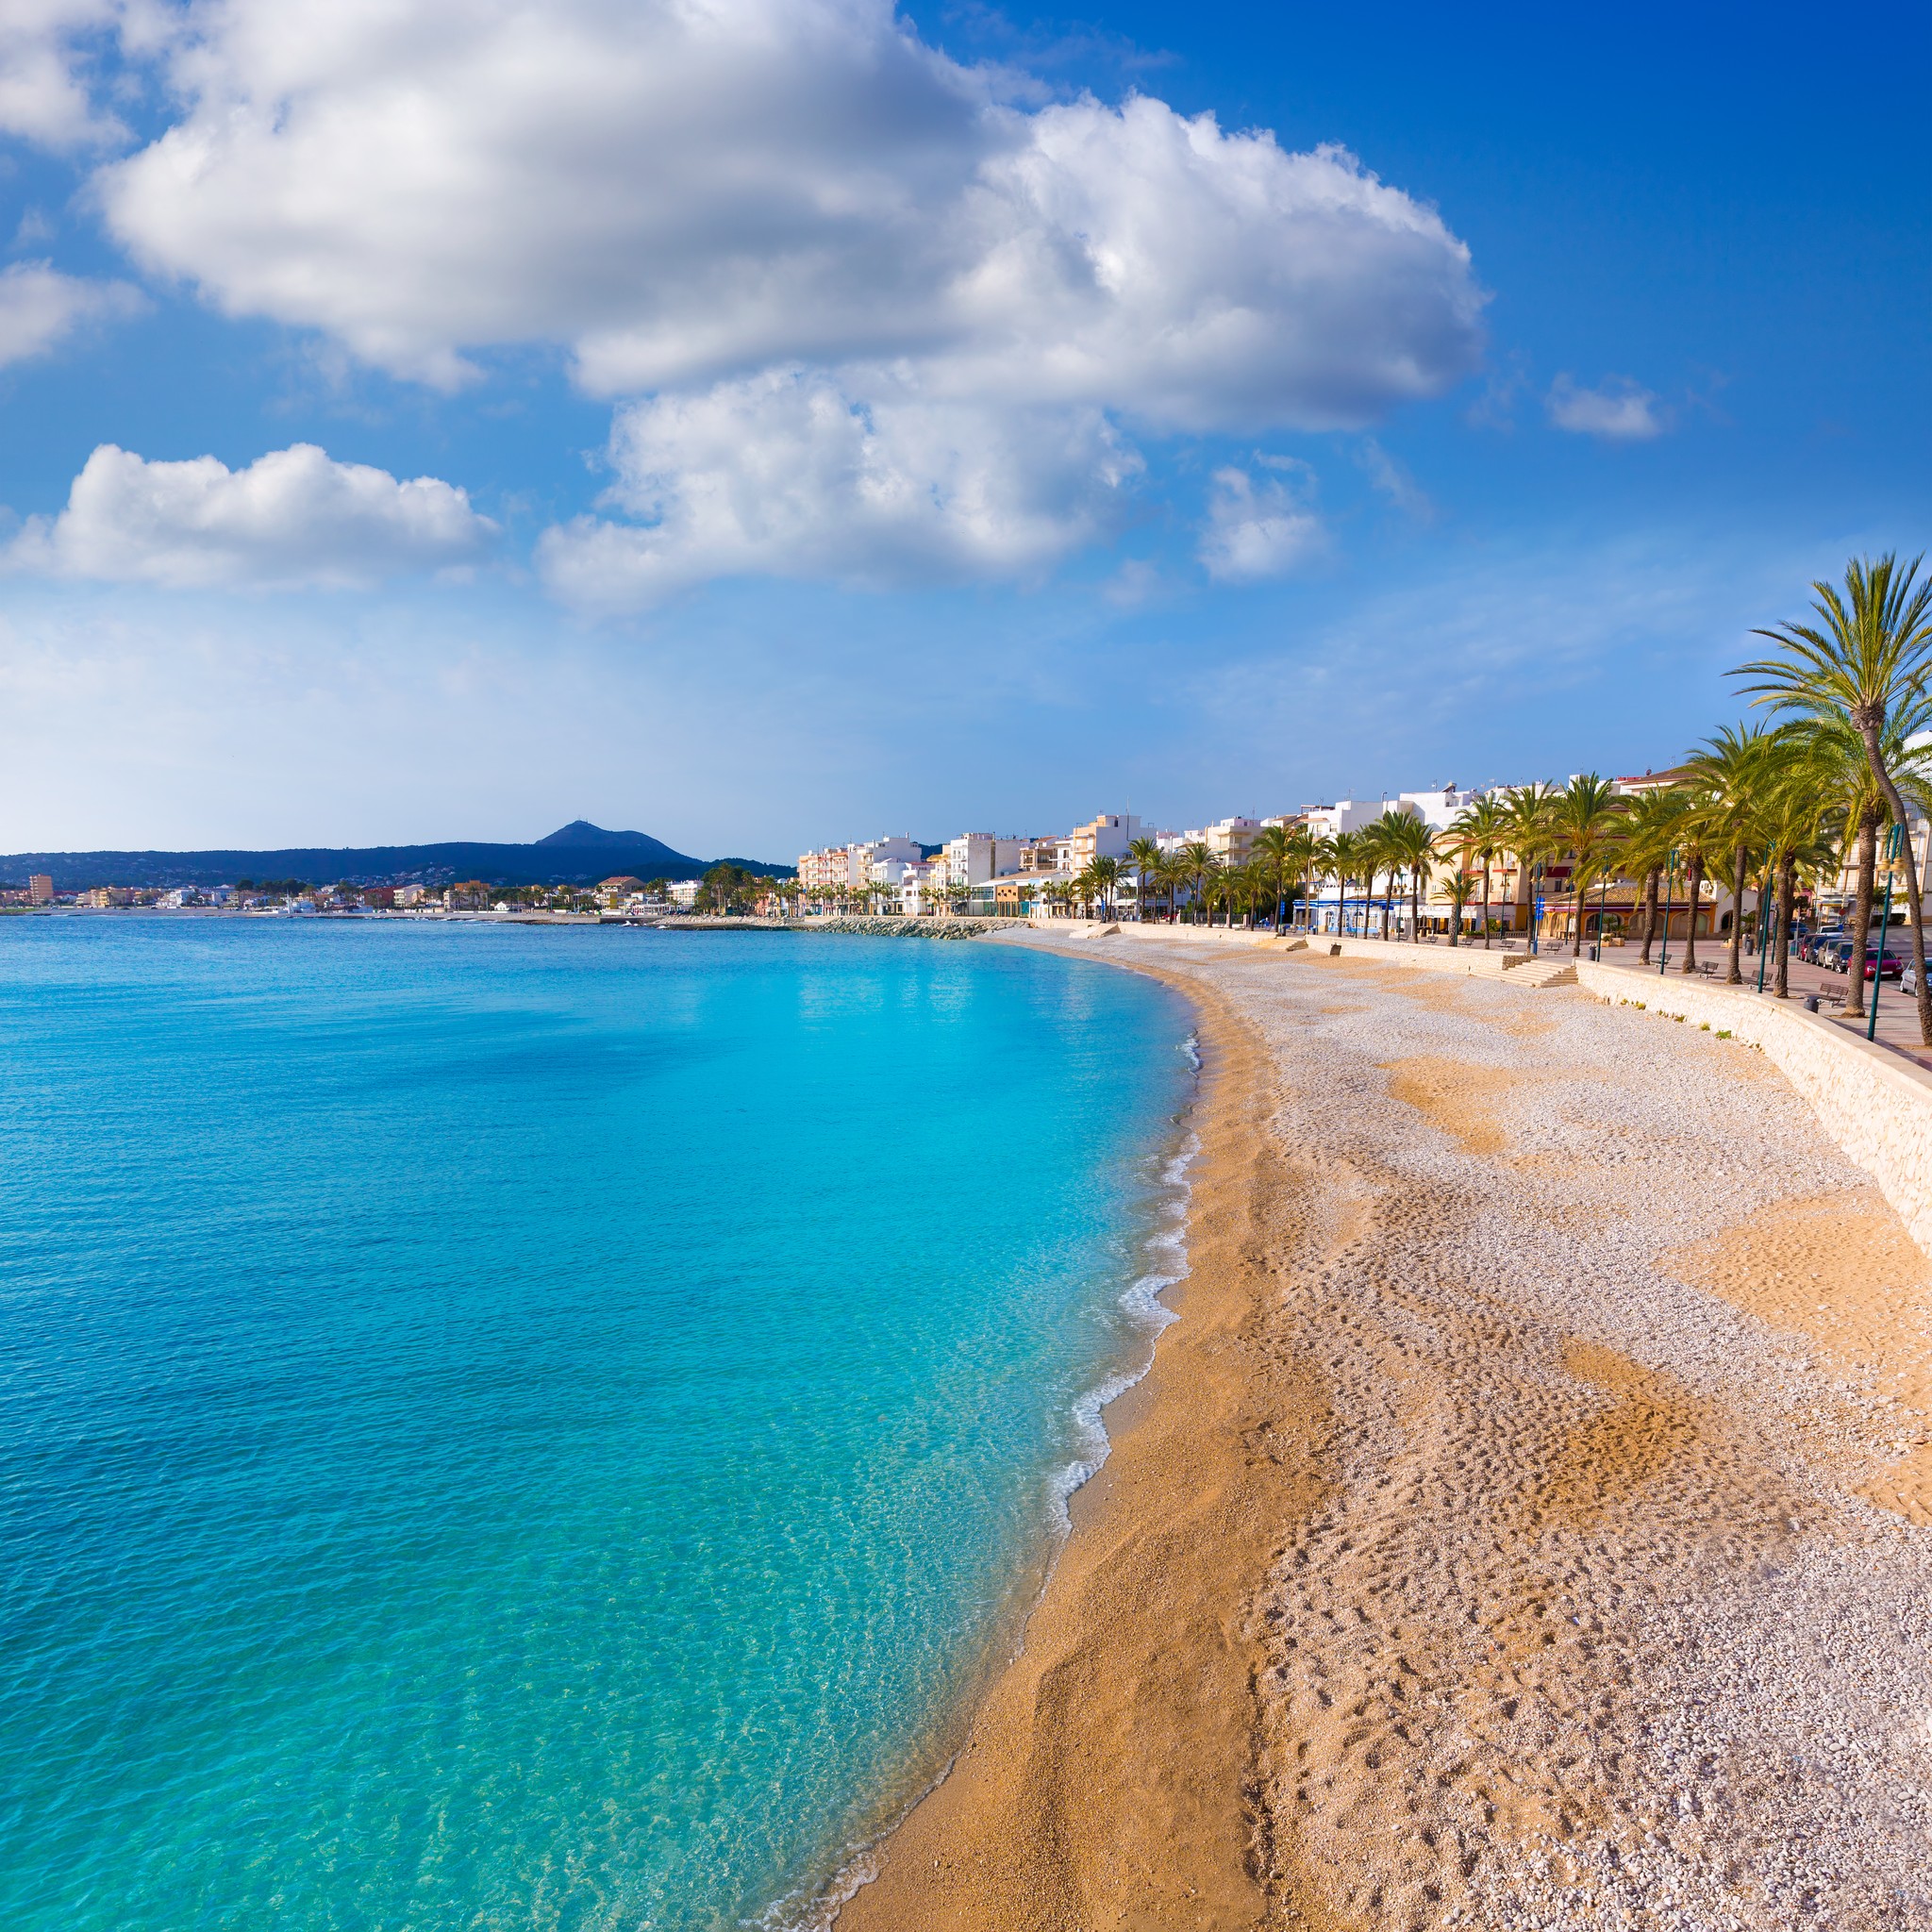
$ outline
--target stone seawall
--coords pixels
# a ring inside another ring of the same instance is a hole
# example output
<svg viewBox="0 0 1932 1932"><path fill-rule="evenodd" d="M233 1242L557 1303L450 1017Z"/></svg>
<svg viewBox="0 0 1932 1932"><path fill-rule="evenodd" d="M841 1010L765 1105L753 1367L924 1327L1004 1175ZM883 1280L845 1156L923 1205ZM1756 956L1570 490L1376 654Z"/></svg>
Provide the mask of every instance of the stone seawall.
<svg viewBox="0 0 1932 1932"><path fill-rule="evenodd" d="M858 936L940 940L962 940L978 938L1011 922L930 918L844 917L791 922L785 929L800 932L839 934Z"/></svg>

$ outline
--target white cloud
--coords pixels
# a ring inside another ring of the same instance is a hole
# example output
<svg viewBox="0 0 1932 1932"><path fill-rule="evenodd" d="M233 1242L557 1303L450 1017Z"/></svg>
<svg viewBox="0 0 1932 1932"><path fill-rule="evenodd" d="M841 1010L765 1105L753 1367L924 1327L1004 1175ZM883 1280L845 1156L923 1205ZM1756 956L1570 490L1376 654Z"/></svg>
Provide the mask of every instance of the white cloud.
<svg viewBox="0 0 1932 1932"><path fill-rule="evenodd" d="M1569 374L1558 374L1545 402L1551 421L1559 428L1612 441L1642 441L1657 438L1668 427L1668 417L1657 395L1626 377L1610 376L1594 388L1578 385Z"/></svg>
<svg viewBox="0 0 1932 1932"><path fill-rule="evenodd" d="M1364 438L1356 452L1356 459L1374 488L1395 508L1424 524L1434 522L1435 506L1404 465L1386 451L1375 438Z"/></svg>
<svg viewBox="0 0 1932 1932"><path fill-rule="evenodd" d="M0 273L0 367L47 352L62 338L86 324L129 314L142 305L142 297L128 285L68 276L42 261L13 263Z"/></svg>
<svg viewBox="0 0 1932 1932"><path fill-rule="evenodd" d="M472 510L464 491L434 477L400 481L375 467L333 462L318 446L298 443L234 472L211 456L186 461L150 461L109 443L97 447L72 486L67 506L56 519L31 518L3 556L8 569L66 577L189 588L222 585L348 587L402 574L459 565L476 558L496 526Z"/></svg>
<svg viewBox="0 0 1932 1932"><path fill-rule="evenodd" d="M696 396L664 396L621 410L610 448L619 477L609 502L640 522L620 524L586 518L545 534L539 550L545 580L566 599L591 608L637 608L707 578L729 575L820 576L865 584L1032 575L1101 532L1117 515L1120 495L1141 466L1097 410L988 410L899 392L883 401L861 402L828 375L791 369L719 385Z"/></svg>
<svg viewBox="0 0 1932 1932"><path fill-rule="evenodd" d="M193 282L221 308L315 330L373 366L449 388L478 377L480 356L522 343L561 346L584 390L618 399L613 508L635 522L580 522L542 544L549 580L589 603L643 602L705 575L751 571L868 581L1027 574L1101 531L1133 458L1123 436L1362 427L1403 401L1441 392L1475 365L1482 301L1466 249L1434 211L1333 147L1290 154L1268 132L1230 132L1149 98L1046 104L1023 81L950 61L877 0L212 0L169 46L179 124L95 179L112 231L147 268Z"/></svg>
<svg viewBox="0 0 1932 1932"><path fill-rule="evenodd" d="M113 138L122 131L117 118L95 106L88 83L83 47L85 37L111 29L123 10L117 0L8 0L0 14L0 130L57 149L92 145Z"/></svg>
<svg viewBox="0 0 1932 1932"><path fill-rule="evenodd" d="M391 0L381 7L301 0L228 0L208 11L174 72L191 105L181 125L100 178L113 229L148 266L194 280L224 308L323 330L375 365L447 384L463 378L466 355L498 343L566 343L585 387L608 395L697 387L774 366L920 359L933 395L1102 407L1184 429L1359 425L1397 401L1441 391L1474 365L1481 303L1465 250L1434 211L1365 172L1341 150L1286 154L1267 133L1232 134L1142 97L1116 110L1088 99L1026 112L917 39L883 0L562 0L537 10L507 0Z"/></svg>
<svg viewBox="0 0 1932 1932"><path fill-rule="evenodd" d="M1215 471L1208 522L1197 553L1211 576L1224 582L1253 582L1285 575L1320 555L1325 546L1325 532L1320 518L1306 503L1310 485L1306 465L1263 458L1259 460L1291 478L1272 477L1257 483L1248 472L1232 466Z"/></svg>

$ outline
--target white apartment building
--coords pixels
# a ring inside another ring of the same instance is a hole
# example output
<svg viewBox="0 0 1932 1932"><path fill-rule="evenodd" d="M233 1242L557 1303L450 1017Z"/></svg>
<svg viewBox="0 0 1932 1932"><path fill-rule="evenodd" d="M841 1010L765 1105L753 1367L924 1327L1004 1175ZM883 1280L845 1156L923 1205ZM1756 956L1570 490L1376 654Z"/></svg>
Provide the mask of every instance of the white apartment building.
<svg viewBox="0 0 1932 1932"><path fill-rule="evenodd" d="M1065 849L1058 869L1077 874L1096 858L1126 858L1132 841L1142 836L1141 820L1130 814L1101 814L1086 824L1076 826L1064 843Z"/></svg>
<svg viewBox="0 0 1932 1932"><path fill-rule="evenodd" d="M702 880L690 879L672 883L668 888L667 895L671 903L681 910L689 911L693 908L696 897L702 889Z"/></svg>
<svg viewBox="0 0 1932 1932"><path fill-rule="evenodd" d="M1474 803L1483 794L1474 790L1459 791L1452 784L1432 791L1401 792L1398 796L1397 803L1438 831L1445 830L1462 811Z"/></svg>
<svg viewBox="0 0 1932 1932"><path fill-rule="evenodd" d="M939 859L935 861L935 885L957 884L971 887L1021 869L1023 848L1033 842L1017 837L1001 837L988 833L966 833L948 841Z"/></svg>

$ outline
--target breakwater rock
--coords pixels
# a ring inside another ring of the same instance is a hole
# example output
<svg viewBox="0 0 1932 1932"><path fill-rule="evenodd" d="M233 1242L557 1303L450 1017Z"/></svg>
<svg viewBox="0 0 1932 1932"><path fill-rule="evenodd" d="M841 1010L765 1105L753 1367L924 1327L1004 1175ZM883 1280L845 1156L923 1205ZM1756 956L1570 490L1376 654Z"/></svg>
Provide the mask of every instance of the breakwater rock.
<svg viewBox="0 0 1932 1932"><path fill-rule="evenodd" d="M974 939L998 928L1001 923L996 921L944 918L843 917L795 922L791 928L797 931L878 937L956 940Z"/></svg>

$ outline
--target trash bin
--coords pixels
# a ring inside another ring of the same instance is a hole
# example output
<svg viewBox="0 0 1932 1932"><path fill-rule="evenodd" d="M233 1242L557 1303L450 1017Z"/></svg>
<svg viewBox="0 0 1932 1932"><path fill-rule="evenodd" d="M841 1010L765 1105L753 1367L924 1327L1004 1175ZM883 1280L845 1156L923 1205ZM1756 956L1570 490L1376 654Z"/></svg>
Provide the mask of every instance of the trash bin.
<svg viewBox="0 0 1932 1932"><path fill-rule="evenodd" d="M1806 1011L1815 1013L1820 1010L1820 996L1816 991L1805 996L1804 1007Z"/></svg>

